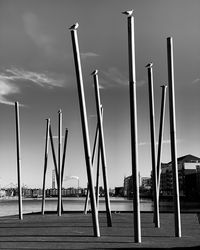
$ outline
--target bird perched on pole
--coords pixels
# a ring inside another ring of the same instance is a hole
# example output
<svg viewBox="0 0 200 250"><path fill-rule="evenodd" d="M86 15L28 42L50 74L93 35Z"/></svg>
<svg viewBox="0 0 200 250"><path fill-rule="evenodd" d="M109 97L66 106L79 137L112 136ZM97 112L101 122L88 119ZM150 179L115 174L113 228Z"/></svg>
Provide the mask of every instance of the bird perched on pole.
<svg viewBox="0 0 200 250"><path fill-rule="evenodd" d="M124 14L128 16L132 16L133 12L133 9L129 11L125 11L121 13Z"/></svg>
<svg viewBox="0 0 200 250"><path fill-rule="evenodd" d="M91 74L91 75L95 75L98 74L98 70L94 70Z"/></svg>
<svg viewBox="0 0 200 250"><path fill-rule="evenodd" d="M152 61L151 63L148 64L144 67L148 68L151 68L153 65Z"/></svg>
<svg viewBox="0 0 200 250"><path fill-rule="evenodd" d="M76 30L79 26L79 24L77 23L73 24L69 29L72 30Z"/></svg>

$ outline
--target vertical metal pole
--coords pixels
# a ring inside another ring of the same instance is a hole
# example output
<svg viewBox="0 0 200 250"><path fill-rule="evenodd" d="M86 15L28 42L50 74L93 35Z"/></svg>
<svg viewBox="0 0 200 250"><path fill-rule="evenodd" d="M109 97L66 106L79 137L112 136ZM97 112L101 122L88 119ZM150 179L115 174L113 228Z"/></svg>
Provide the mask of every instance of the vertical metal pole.
<svg viewBox="0 0 200 250"><path fill-rule="evenodd" d="M129 15L129 12L125 12L126 16L127 14L128 28L128 43L129 65L129 82L130 104L130 112L131 134L131 147L132 165L133 187L133 197L134 219L134 236L135 242L140 243L141 241L141 230L140 207L139 190L138 175L138 146L137 117L137 113L136 90L136 83L135 60L135 51L134 28L134 18L132 15L132 11L131 10Z"/></svg>
<svg viewBox="0 0 200 250"><path fill-rule="evenodd" d="M99 179L100 173L99 175L100 169L100 163L101 149L100 140L98 137L98 150L97 161L97 165L96 180L96 200L97 208L99 208ZM103 108L101 104L101 108L102 124L103 122Z"/></svg>
<svg viewBox="0 0 200 250"><path fill-rule="evenodd" d="M96 180L96 200L97 208L99 208L99 180L100 164L100 158L101 152L100 148L101 150L100 142L100 138L98 141L98 150L97 161L97 165Z"/></svg>
<svg viewBox="0 0 200 250"><path fill-rule="evenodd" d="M147 67L148 75L149 97L150 125L151 145L151 149L152 167L153 191L154 211L154 219L155 227L160 227L159 210L159 206L157 197L157 177L156 158L156 147L155 128L155 120L154 101L153 82L153 68L152 70L153 63L151 63L146 66Z"/></svg>
<svg viewBox="0 0 200 250"><path fill-rule="evenodd" d="M22 196L21 179L21 156L20 139L20 129L19 112L19 103L17 102L15 102L15 109L16 127L16 138L17 156L17 168L18 186L18 197L19 215L19 219L21 220L23 219L22 204Z"/></svg>
<svg viewBox="0 0 200 250"><path fill-rule="evenodd" d="M165 85L161 86L162 90L161 104L160 119L159 137L158 144L157 164L157 176L158 180L157 184L158 188L157 190L158 200L159 203L160 184L161 172L161 161L162 147L163 135L164 123L165 111L166 97L166 93L167 87L168 86Z"/></svg>
<svg viewBox="0 0 200 250"><path fill-rule="evenodd" d="M97 115L99 128L99 139L100 143L101 157L102 169L104 186L105 194L106 209L107 215L107 223L108 227L112 227L112 221L110 204L109 193L108 181L107 174L107 167L106 156L105 147L104 136L102 119L101 110L101 105L99 89L98 72L96 69L92 74L93 75L94 83L95 94L96 104Z"/></svg>
<svg viewBox="0 0 200 250"><path fill-rule="evenodd" d="M65 161L66 155L66 151L67 143L68 135L68 131L67 127L65 131L64 146L63 151L62 164L61 179L61 188L63 184L64 172ZM63 204L62 197L61 198L61 210L63 213L64 209L63 208Z"/></svg>
<svg viewBox="0 0 200 250"><path fill-rule="evenodd" d="M173 51L173 41L172 37L168 37L167 40L167 51L168 71L168 76L169 92L169 96L170 126L171 147L172 166L173 176L173 183L174 203L174 210L175 230L175 236L177 237L181 237L181 230L180 211L179 190L178 170L177 155L176 133L176 122L175 107L175 103L174 82L174 72Z"/></svg>
<svg viewBox="0 0 200 250"><path fill-rule="evenodd" d="M96 205L94 188L92 171L91 156L90 149L89 134L88 130L87 117L85 101L84 90L82 75L81 63L78 42L77 32L78 24L74 24L70 29L71 29L72 46L73 46L74 59L76 74L77 80L77 84L79 99L80 110L82 125L83 140L84 144L85 156L86 165L88 181L89 188L92 213L93 224L94 236L99 237L100 237L99 222L98 217L98 213Z"/></svg>
<svg viewBox="0 0 200 250"><path fill-rule="evenodd" d="M54 147L53 138L51 127L51 126L50 124L49 131L50 139L52 152L54 165L55 169L56 178L57 184L57 189L58 187L59 180L57 179L59 179L58 174L57 163L55 151Z"/></svg>
<svg viewBox="0 0 200 250"><path fill-rule="evenodd" d="M49 140L49 133L50 119L46 119L46 131L45 146L45 150L44 163L44 167L43 182L43 189L42 204L42 215L44 215L45 207L45 188L46 176L47 166L48 156Z"/></svg>
<svg viewBox="0 0 200 250"><path fill-rule="evenodd" d="M62 148L61 150L62 146L62 112L63 111L59 110L58 115L58 175L59 179L58 186L58 216L61 216L61 208L62 192L62 178L61 174L62 176L61 169L61 154Z"/></svg>
<svg viewBox="0 0 200 250"><path fill-rule="evenodd" d="M97 125L96 129L94 142L92 156L92 167L93 167L95 152L97 141L97 139L99 131L98 126L98 122ZM90 195L89 190L89 185L87 185L87 191L85 203L84 210L84 214L87 214L88 209L89 195Z"/></svg>
<svg viewBox="0 0 200 250"><path fill-rule="evenodd" d="M68 130L66 127L65 134L64 145L63 150L62 165L61 180L63 184L64 170L65 163L66 153L67 142L68 136Z"/></svg>

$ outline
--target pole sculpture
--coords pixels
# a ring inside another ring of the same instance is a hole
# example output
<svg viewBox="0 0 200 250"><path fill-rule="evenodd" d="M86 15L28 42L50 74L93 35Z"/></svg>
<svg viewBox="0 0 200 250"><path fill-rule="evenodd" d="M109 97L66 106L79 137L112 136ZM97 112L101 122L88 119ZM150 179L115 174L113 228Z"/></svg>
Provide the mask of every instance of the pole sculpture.
<svg viewBox="0 0 200 250"><path fill-rule="evenodd" d="M78 23L76 23L70 27L71 33L72 43L74 56L75 70L76 70L77 84L79 98L80 112L82 124L83 141L84 143L85 157L87 173L89 189L90 193L90 197L92 213L93 224L94 236L99 237L100 237L99 222L98 217L98 213L96 205L94 188L93 181L92 168L91 159L90 146L87 119L86 107L85 102L84 89L83 82L81 65L80 54L79 50L77 33Z"/></svg>
<svg viewBox="0 0 200 250"><path fill-rule="evenodd" d="M20 136L20 129L19 112L19 103L17 102L15 102L15 109L16 127L16 138L17 156L17 167L18 185L18 197L19 215L19 219L22 220L23 220L22 203L22 196L21 179L21 159Z"/></svg>
<svg viewBox="0 0 200 250"><path fill-rule="evenodd" d="M181 230L180 211L179 190L178 172L177 155L176 133L176 122L175 107L175 103L174 82L174 72L173 51L173 38L168 36L167 41L167 51L168 71L169 92L169 103L170 127L171 147L172 167L173 175L174 207L175 230L175 236L177 237L181 237Z"/></svg>
<svg viewBox="0 0 200 250"><path fill-rule="evenodd" d="M49 133L50 119L46 119L46 132L45 147L44 165L43 183L43 189L42 204L42 215L44 215L45 207L45 186L46 176L47 166L48 156L49 140Z"/></svg>
<svg viewBox="0 0 200 250"><path fill-rule="evenodd" d="M164 122L165 112L166 94L167 86L165 85L163 85L161 86L162 90L161 104L160 119L160 124L159 135L158 146L157 163L157 179L158 177L157 186L158 186L157 190L157 194L158 204L159 202L160 184L161 172L161 162L162 146L163 136Z"/></svg>
<svg viewBox="0 0 200 250"><path fill-rule="evenodd" d="M153 82L153 68L152 70L153 63L151 63L147 65L146 66L148 74L148 78L149 94L149 102L150 120L150 124L151 144L151 149L152 167L153 191L154 211L154 219L155 227L160 227L159 209L159 205L157 197L157 177L156 158L156 147L155 128L155 120L154 101Z"/></svg>
<svg viewBox="0 0 200 250"><path fill-rule="evenodd" d="M112 223L111 212L109 194L108 182L107 173L107 166L105 148L104 136L102 120L101 107L100 97L99 88L98 74L98 70L96 70L91 74L93 75L94 83L95 94L96 104L97 116L99 128L99 136L101 155L102 169L104 186L105 194L106 209L107 215L107 223L108 227L112 227Z"/></svg>
<svg viewBox="0 0 200 250"><path fill-rule="evenodd" d="M94 160L95 152L97 141L98 136L99 132L98 123L97 124L96 129L94 142L92 156L92 166L93 168ZM88 209L89 195L90 195L89 190L89 185L87 185L87 191L85 203L84 210L84 214L87 214Z"/></svg>
<svg viewBox="0 0 200 250"><path fill-rule="evenodd" d="M97 208L99 208L99 177L100 173L99 175L100 169L100 158L101 152L100 143L100 139L98 139L98 150L97 161L97 165L96 180L96 200Z"/></svg>
<svg viewBox="0 0 200 250"><path fill-rule="evenodd" d="M61 160L62 156L61 158L62 144L62 112L60 109L58 112L58 182L59 180L58 185L58 216L61 216L62 209L61 208L62 204L61 199L62 201L62 175L61 164Z"/></svg>
<svg viewBox="0 0 200 250"><path fill-rule="evenodd" d="M140 243L141 241L141 231L140 208L139 190L138 175L138 146L137 123L137 114L136 91L136 83L135 60L135 52L134 29L134 23L133 10L129 11L126 11L122 13L127 15L128 27L128 43L129 65L129 82L130 104L130 111L131 133L131 145L132 165L133 187L133 196L134 218L134 234L135 242Z"/></svg>

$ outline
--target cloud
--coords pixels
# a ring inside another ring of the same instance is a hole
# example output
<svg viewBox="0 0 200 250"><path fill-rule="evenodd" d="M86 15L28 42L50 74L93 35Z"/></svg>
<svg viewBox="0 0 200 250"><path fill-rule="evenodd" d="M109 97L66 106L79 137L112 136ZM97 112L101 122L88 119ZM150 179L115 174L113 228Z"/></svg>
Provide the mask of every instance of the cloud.
<svg viewBox="0 0 200 250"><path fill-rule="evenodd" d="M191 82L194 84L200 83L200 78L198 78L193 81Z"/></svg>
<svg viewBox="0 0 200 250"><path fill-rule="evenodd" d="M102 88L108 87L119 86L128 86L129 80L128 81L128 76L125 76L122 72L121 74L120 70L115 67L112 67L107 70L108 71L103 71L103 79L101 79L100 83ZM143 86L145 83L145 81L143 80L138 80L136 83L137 86Z"/></svg>
<svg viewBox="0 0 200 250"><path fill-rule="evenodd" d="M7 79L12 80L10 81L20 80L24 80L29 81L38 85L42 87L62 87L64 83L64 80L62 79L55 79L51 77L47 76L47 74L43 73L39 73L30 71L26 71L22 69L13 68L11 69L7 69L6 72L10 74L8 75L6 75Z"/></svg>
<svg viewBox="0 0 200 250"><path fill-rule="evenodd" d="M108 71L103 71L103 74L105 78L104 80L107 82L112 82L112 84L119 85L123 85L121 86L128 85L128 81L127 77L124 76L117 68L113 67L112 67L107 70Z"/></svg>
<svg viewBox="0 0 200 250"><path fill-rule="evenodd" d="M81 56L83 60L89 58L94 57L98 57L99 55L95 53L91 52L84 52L86 53L81 53Z"/></svg>
<svg viewBox="0 0 200 250"><path fill-rule="evenodd" d="M18 88L15 86L9 83L9 81L5 79L0 76L0 103L2 103L8 105L14 105L14 103L8 100L7 97L7 96L18 93L20 92Z"/></svg>
<svg viewBox="0 0 200 250"><path fill-rule="evenodd" d="M24 24L25 30L27 34L37 46L41 48L49 55L54 54L55 50L55 46L54 48L55 42L55 38L46 33L46 32L44 28L42 28L42 24L36 14L30 12L26 12L22 17L23 22Z"/></svg>
<svg viewBox="0 0 200 250"><path fill-rule="evenodd" d="M63 87L65 82L63 78L56 78L51 77L51 75L55 75L53 73L49 73L50 76L46 75L48 74L43 73L39 73L30 71L26 71L22 69L12 68L11 69L7 69L2 74L0 71L0 103L6 104L9 105L14 105L14 103L10 101L9 102L8 96L22 92L20 90L19 83L24 81L28 84L34 84L44 88L46 87L50 88L59 87Z"/></svg>

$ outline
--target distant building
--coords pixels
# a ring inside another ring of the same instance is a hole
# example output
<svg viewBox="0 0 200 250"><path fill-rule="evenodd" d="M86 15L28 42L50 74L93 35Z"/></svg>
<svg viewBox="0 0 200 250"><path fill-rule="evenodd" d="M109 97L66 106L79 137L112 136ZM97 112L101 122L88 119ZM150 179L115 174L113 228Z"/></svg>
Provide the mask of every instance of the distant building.
<svg viewBox="0 0 200 250"><path fill-rule="evenodd" d="M52 170L52 189L55 189L55 170Z"/></svg>
<svg viewBox="0 0 200 250"><path fill-rule="evenodd" d="M124 180L124 196L129 198L133 197L133 180L132 176L127 176L129 177L125 177Z"/></svg>
<svg viewBox="0 0 200 250"><path fill-rule="evenodd" d="M149 177L142 177L141 180L141 187L144 189L151 189L152 183L151 178Z"/></svg>
<svg viewBox="0 0 200 250"><path fill-rule="evenodd" d="M124 187L115 187L115 189L114 196L119 197L123 197L124 195Z"/></svg>
<svg viewBox="0 0 200 250"><path fill-rule="evenodd" d="M199 187L200 182L199 178L200 172L199 174L200 164L200 158L197 157L189 154L178 158L177 157L178 167L179 190L180 196L188 196L190 191L193 189L199 190L199 194L200 192L200 185ZM168 162L170 163L161 163L161 174L160 191L161 195L172 196L173 194L173 179L172 166L172 162Z"/></svg>

